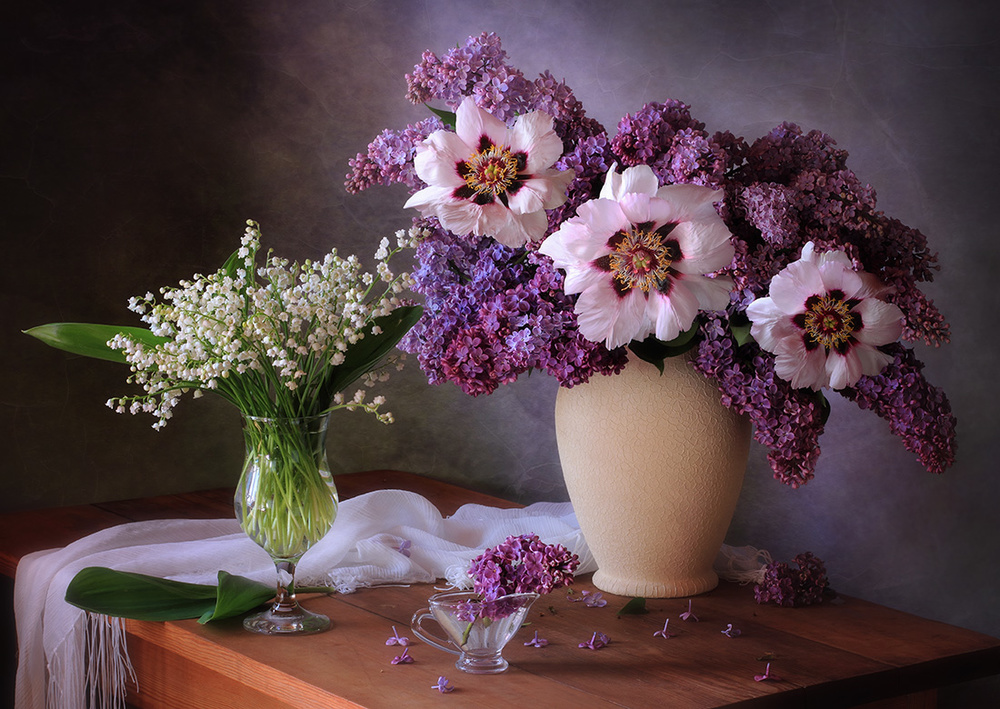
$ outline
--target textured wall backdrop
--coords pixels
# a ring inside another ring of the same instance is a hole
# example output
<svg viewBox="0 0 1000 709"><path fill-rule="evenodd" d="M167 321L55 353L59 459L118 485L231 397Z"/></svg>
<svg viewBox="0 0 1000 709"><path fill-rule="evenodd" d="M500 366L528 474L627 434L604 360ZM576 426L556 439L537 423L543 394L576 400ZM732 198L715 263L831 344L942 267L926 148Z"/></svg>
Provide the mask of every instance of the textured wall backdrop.
<svg viewBox="0 0 1000 709"><path fill-rule="evenodd" d="M570 85L590 113L612 131L620 116L656 99L681 98L710 131L726 129L753 140L784 120L831 134L850 154L849 167L878 190L880 208L929 235L944 268L928 291L954 326L951 346L921 353L929 380L947 390L959 420L959 463L943 477L926 474L880 420L835 397L816 479L797 491L771 480L763 451L755 447L730 542L765 547L783 559L809 548L827 561L836 588L912 612L1000 635L997 502L996 375L996 217L998 11L991 2L669 0L607 3L596 0L304 0L205 0L174 4L106 0L100 3L19 2L0 25L3 89L0 105L0 230L4 247L0 298L4 509L82 503L234 484L242 452L238 414L211 397L182 403L166 430L154 433L147 417L118 416L102 406L107 397L125 392L124 371L114 365L68 357L19 334L20 329L57 319L131 323L126 298L216 267L234 249L246 218L260 220L268 245L291 257L317 256L333 246L368 257L381 237L409 224L400 186L349 196L342 185L349 161L384 127L401 128L427 114L404 100L404 76L428 49L440 53L485 29L499 34L512 62L531 78L547 68ZM553 437L554 382L538 375L474 400L451 386L429 387L413 363L386 390L398 423L386 428L356 413L338 416L330 447L342 471L398 467L519 499L566 499Z"/></svg>

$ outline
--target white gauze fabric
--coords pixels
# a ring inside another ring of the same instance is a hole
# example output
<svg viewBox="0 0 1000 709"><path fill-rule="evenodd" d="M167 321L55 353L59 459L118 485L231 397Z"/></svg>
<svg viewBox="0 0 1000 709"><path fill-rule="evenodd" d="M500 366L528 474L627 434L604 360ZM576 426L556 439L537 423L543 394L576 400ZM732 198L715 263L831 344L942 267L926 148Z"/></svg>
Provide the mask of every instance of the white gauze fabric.
<svg viewBox="0 0 1000 709"><path fill-rule="evenodd" d="M268 555L242 532L236 520L168 520L128 523L104 530L61 548L23 556L17 568L14 602L19 651L15 708L20 709L71 709L124 706L125 683L130 671L120 621L87 614L64 601L66 587L78 571L89 566L99 566L194 583L215 584L219 570L273 584L276 572ZM453 585L469 584L465 572L472 558L511 535L535 533L546 543L560 543L580 556L580 574L596 568L569 503L537 503L521 509L502 509L469 504L447 519L423 496L399 490L381 490L343 501L331 532L304 555L295 575L299 586L330 586L343 593L375 585L433 582L444 577ZM398 550L408 540L408 556Z"/></svg>

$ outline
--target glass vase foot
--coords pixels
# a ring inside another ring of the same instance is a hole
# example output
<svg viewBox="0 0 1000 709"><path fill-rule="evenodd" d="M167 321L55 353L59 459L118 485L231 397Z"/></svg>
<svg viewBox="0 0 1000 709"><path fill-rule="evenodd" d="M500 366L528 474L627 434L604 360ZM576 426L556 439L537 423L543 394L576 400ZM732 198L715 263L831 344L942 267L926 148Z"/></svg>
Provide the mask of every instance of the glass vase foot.
<svg viewBox="0 0 1000 709"><path fill-rule="evenodd" d="M306 610L297 604L294 610L282 611L271 608L243 619L243 625L246 630L260 634L271 635L307 634L321 632L330 628L331 622L327 616Z"/></svg>

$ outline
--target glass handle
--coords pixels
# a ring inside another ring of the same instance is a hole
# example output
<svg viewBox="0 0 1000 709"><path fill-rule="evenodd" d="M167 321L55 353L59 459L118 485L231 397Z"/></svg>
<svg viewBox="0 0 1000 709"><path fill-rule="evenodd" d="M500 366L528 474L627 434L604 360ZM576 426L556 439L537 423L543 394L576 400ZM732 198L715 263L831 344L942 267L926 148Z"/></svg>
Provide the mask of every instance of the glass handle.
<svg viewBox="0 0 1000 709"><path fill-rule="evenodd" d="M422 622L426 619L436 620L428 608L416 611L411 620L411 628L415 635L423 641L441 650L457 655L461 655L461 652L454 648L450 641L442 639L429 631L423 628Z"/></svg>

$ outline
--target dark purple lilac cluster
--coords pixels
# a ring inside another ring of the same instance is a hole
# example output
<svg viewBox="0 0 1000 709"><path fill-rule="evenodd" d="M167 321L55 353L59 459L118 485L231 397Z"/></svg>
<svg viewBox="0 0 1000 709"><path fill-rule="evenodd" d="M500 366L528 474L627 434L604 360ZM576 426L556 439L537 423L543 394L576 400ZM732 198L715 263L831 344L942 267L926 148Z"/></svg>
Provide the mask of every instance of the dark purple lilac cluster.
<svg viewBox="0 0 1000 709"><path fill-rule="evenodd" d="M754 587L755 598L758 604L770 603L785 607L799 607L816 604L822 602L829 586L823 561L810 552L805 552L796 556L793 561L797 568L793 568L786 562L772 562L765 567L764 579Z"/></svg>
<svg viewBox="0 0 1000 709"><path fill-rule="evenodd" d="M573 583L575 571L579 564L578 556L559 544L545 544L535 534L509 536L503 543L487 550L473 560L469 572L473 579L474 589L482 598L484 602L490 602L508 594L525 593L545 594Z"/></svg>
<svg viewBox="0 0 1000 709"><path fill-rule="evenodd" d="M731 324L745 320L742 312L753 299L767 295L772 277L801 255L802 246L813 240L818 250L839 249L851 256L856 267L876 276L893 291L885 297L905 313L904 339L935 345L949 341L949 328L941 314L919 288L939 268L923 234L877 211L875 192L846 167L847 154L828 135L785 123L751 143L726 131L710 135L682 101L652 102L621 120L614 138L586 114L570 89L546 71L532 82L510 64L497 36L486 32L439 57L428 51L406 80L411 102L441 102L454 109L464 96L475 96L477 104L505 121L535 109L551 114L565 150L554 167L575 172L564 204L548 213L548 234L573 215L580 204L597 196L610 166L650 165L662 184L689 183L721 188L725 196L718 209L734 237L735 259L726 272L735 282L728 312L703 314L694 367L717 380L724 404L752 418L755 439L766 447L775 478L795 487L812 479L828 407L823 397L809 390L796 390L774 374L774 356L734 337ZM425 315L400 346L415 355L432 383L451 381L471 395L485 394L531 370L545 370L566 387L585 382L593 375L619 373L627 358L625 347L610 351L581 337L576 326L575 299L562 294L562 276L532 244L509 250L492 239L450 234L431 219L420 223L431 235L417 247L416 291L425 297ZM882 416L928 469L939 473L955 459L955 422L944 394L925 381L913 353L895 344L896 361L876 377L864 377L843 395ZM421 187L411 167L416 144L442 124L434 117L399 132L385 131L350 164L349 191L400 181L415 190Z"/></svg>

